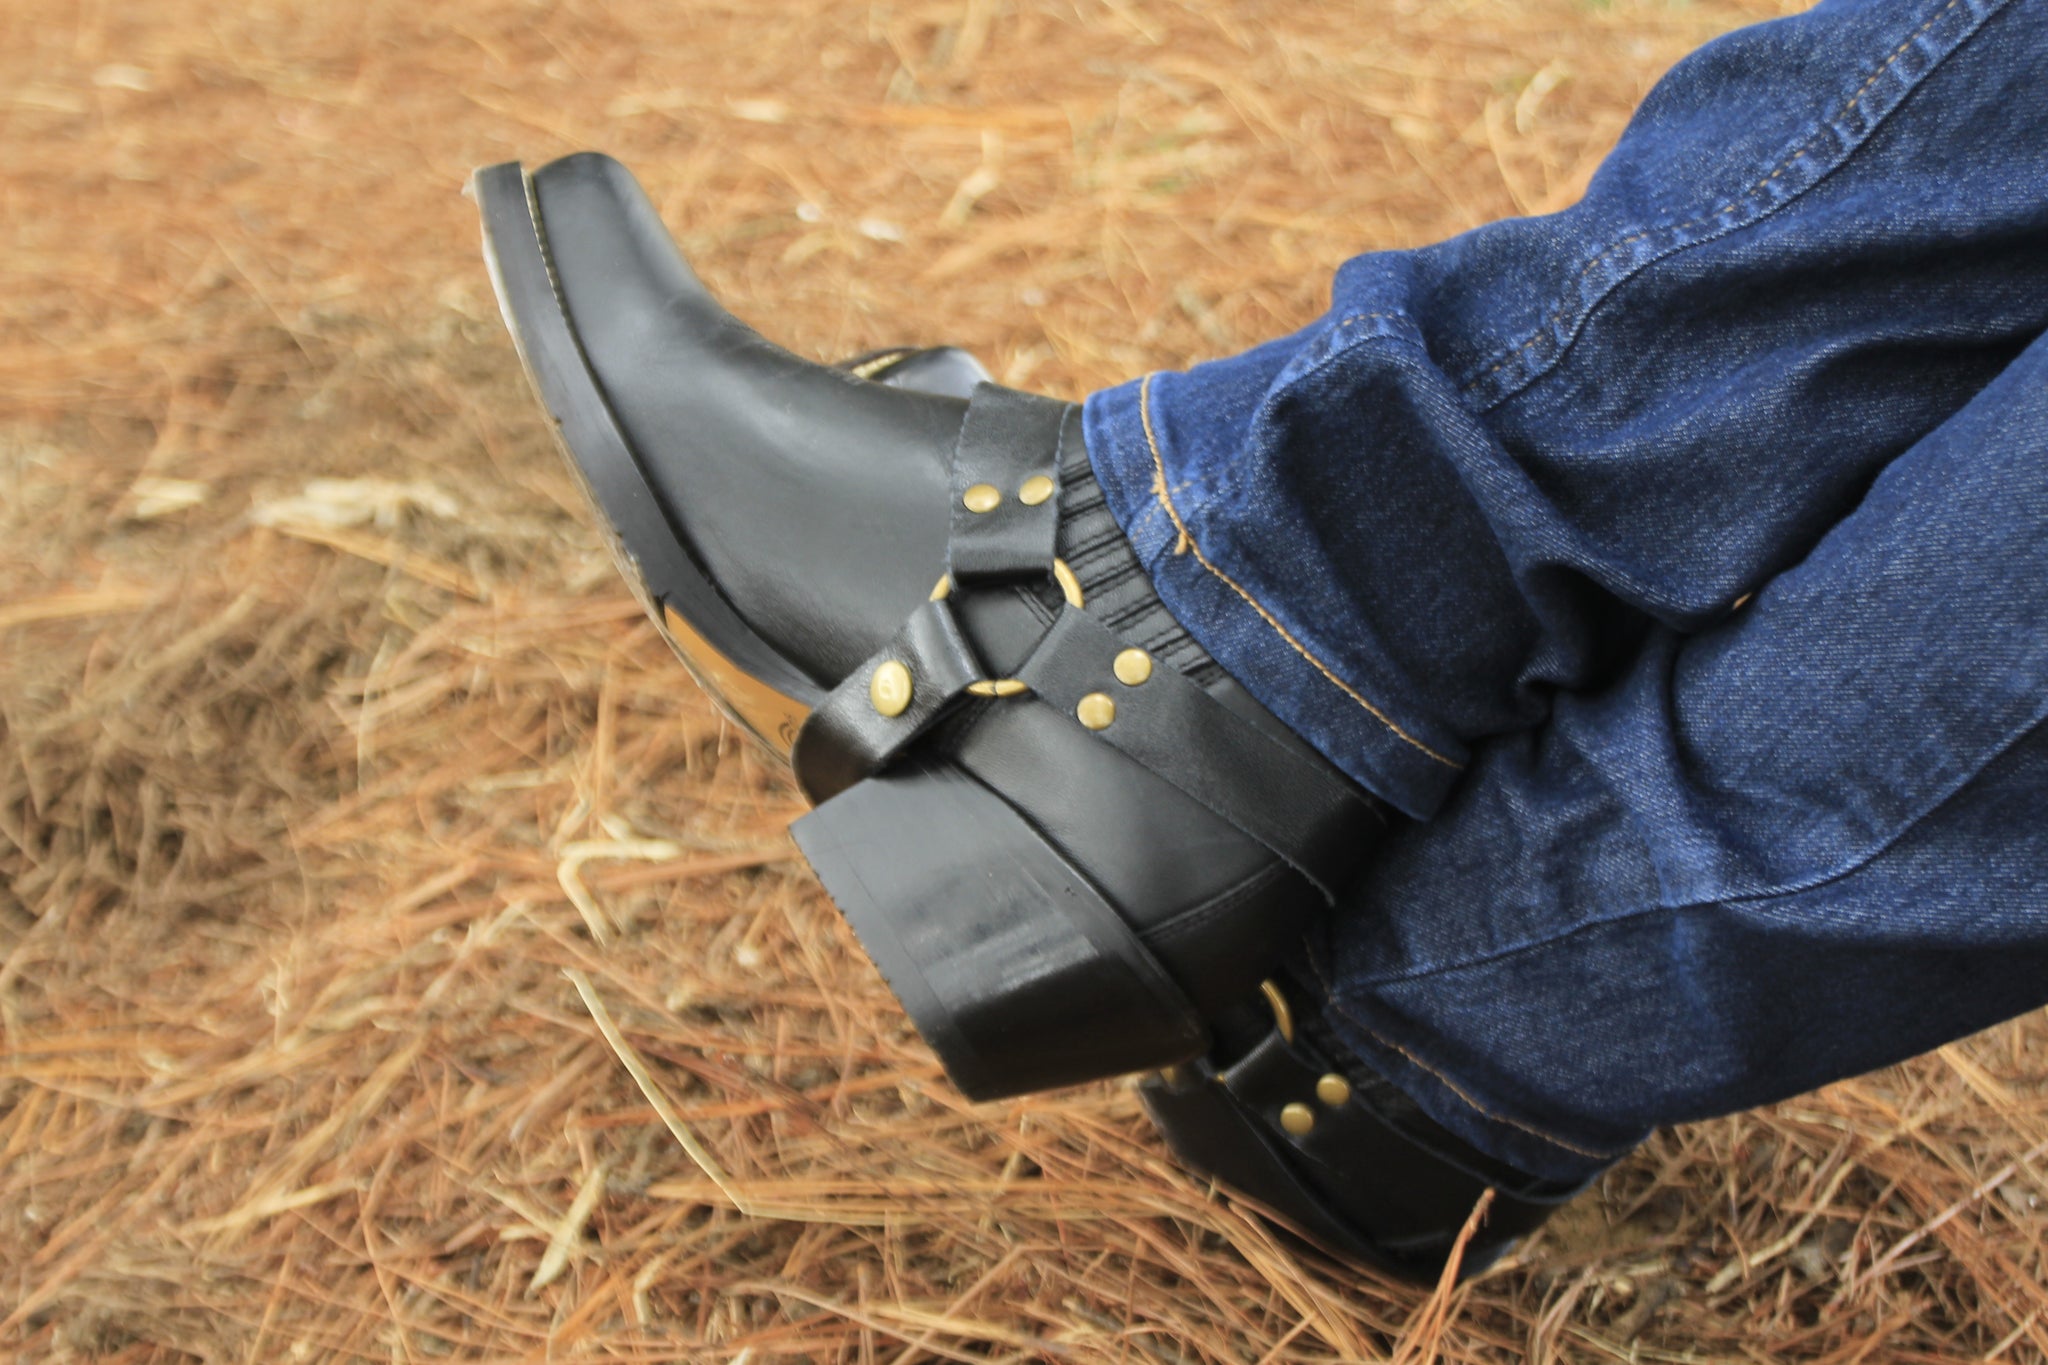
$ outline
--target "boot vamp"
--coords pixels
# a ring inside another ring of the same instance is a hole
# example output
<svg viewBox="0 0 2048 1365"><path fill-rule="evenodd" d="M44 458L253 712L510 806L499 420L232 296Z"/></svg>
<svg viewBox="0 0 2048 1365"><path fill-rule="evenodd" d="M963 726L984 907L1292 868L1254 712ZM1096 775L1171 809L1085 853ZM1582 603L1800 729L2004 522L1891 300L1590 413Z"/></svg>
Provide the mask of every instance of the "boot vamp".
<svg viewBox="0 0 2048 1365"><path fill-rule="evenodd" d="M957 399L887 388L801 359L768 342L713 301L685 264L657 213L628 173L608 158L588 154L556 162L534 173L535 198L561 301L606 399L685 545L747 623L790 661L829 688L882 645L931 590L945 567L950 461L966 405Z"/></svg>

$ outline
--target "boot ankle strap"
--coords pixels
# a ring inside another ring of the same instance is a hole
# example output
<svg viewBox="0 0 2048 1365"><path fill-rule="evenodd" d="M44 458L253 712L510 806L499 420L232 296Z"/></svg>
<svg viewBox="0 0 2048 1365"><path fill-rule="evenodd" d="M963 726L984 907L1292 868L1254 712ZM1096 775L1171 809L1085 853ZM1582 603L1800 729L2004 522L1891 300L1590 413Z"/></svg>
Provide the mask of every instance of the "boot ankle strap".
<svg viewBox="0 0 2048 1365"><path fill-rule="evenodd" d="M1173 1068L1141 1086L1143 1100L1173 1150L1189 1165L1259 1199L1331 1248L1420 1279L1435 1277L1480 1196L1495 1191L1486 1220L1464 1257L1465 1274L1476 1273L1583 1188L1583 1183L1548 1181L1511 1170L1481 1155L1434 1124L1395 1123L1375 1102L1372 1087L1356 1083L1288 1019L1284 997L1268 991L1276 1022L1243 1054L1224 1068L1207 1059Z"/></svg>
<svg viewBox="0 0 2048 1365"><path fill-rule="evenodd" d="M953 457L947 576L962 590L1043 576L1054 563L1059 517L1059 473L1069 441L1080 441L1080 411L1075 405L983 382L973 391Z"/></svg>
<svg viewBox="0 0 2048 1365"><path fill-rule="evenodd" d="M896 761L966 696L1047 703L1265 847L1333 901L1368 849L1357 830L1377 820L1374 804L1303 743L1283 740L1225 705L1198 684L1126 641L1085 610L1081 586L1057 556L1059 468L1068 442L1080 439L1078 407L984 383L974 389L956 447L948 575L891 641L843 681L808 718L791 752L795 775L812 802L822 802ZM1019 593L1021 583L1051 577L1066 601L1014 671L1000 677L987 671L961 598Z"/></svg>

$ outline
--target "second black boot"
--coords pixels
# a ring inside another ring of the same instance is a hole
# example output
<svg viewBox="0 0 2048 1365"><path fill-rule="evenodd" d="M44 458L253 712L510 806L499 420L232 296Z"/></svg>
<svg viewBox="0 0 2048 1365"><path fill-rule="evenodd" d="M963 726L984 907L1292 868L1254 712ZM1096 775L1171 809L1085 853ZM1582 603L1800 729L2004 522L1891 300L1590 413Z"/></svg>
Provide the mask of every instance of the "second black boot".
<svg viewBox="0 0 2048 1365"><path fill-rule="evenodd" d="M1149 1076L1139 1087L1143 1105L1181 1164L1260 1201L1317 1244L1406 1278L1434 1282L1456 1254L1462 1279L1484 1270L1589 1183L1541 1179L1482 1153L1429 1118L1419 1106L1347 1051L1329 1027L1316 992L1284 974L1263 984L1262 1001L1213 1020L1216 1046L1207 1057ZM1483 1198L1486 1210L1466 1242L1460 1236Z"/></svg>
<svg viewBox="0 0 2048 1365"><path fill-rule="evenodd" d="M1161 606L1094 486L1076 406L972 380L941 352L930 384L890 383L803 360L768 342L716 304L684 263L645 195L616 161L586 153L535 170L497 166L476 177L494 283L529 372L651 613L719 705L790 763L814 809L793 827L799 846L961 1091L983 1100L1191 1060L1211 1049L1210 1021L1255 995L1284 948L1353 875L1383 827L1377 803L1278 722L1209 659Z"/></svg>

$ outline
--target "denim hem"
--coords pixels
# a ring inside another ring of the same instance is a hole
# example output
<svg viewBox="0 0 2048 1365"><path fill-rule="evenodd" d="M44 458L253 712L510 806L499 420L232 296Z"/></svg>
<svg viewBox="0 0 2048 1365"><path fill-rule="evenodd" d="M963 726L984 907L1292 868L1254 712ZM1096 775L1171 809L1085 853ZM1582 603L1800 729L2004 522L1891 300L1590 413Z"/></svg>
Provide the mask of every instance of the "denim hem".
<svg viewBox="0 0 2048 1365"><path fill-rule="evenodd" d="M1427 1040L1405 1037L1400 1018L1376 1009L1368 998L1348 996L1330 1000L1326 1017L1334 1033L1365 1066L1390 1082L1439 1124L1480 1151L1529 1174L1549 1180L1583 1182L1598 1175L1633 1150L1649 1135L1647 1131L1625 1134L1569 1134L1515 1116L1429 1058Z"/></svg>
<svg viewBox="0 0 2048 1365"><path fill-rule="evenodd" d="M1480 1151L1536 1177L1569 1182L1587 1182L1625 1156L1648 1136L1648 1130L1621 1130L1610 1124L1583 1131L1565 1131L1564 1123L1542 1123L1520 1116L1431 1057L1432 1045L1398 1009L1388 1008L1365 992L1338 989L1329 964L1312 935L1304 944L1306 965L1315 978L1326 1024L1359 1062L1397 1088L1439 1124Z"/></svg>
<svg viewBox="0 0 2048 1365"><path fill-rule="evenodd" d="M1326 665L1201 546L1188 531L1166 485L1166 471L1175 466L1146 409L1156 400L1148 377L1088 396L1083 411L1087 451L1111 510L1165 605L1185 629L1250 693L1343 772L1406 815L1423 819L1437 809L1462 771L1463 756L1417 738Z"/></svg>

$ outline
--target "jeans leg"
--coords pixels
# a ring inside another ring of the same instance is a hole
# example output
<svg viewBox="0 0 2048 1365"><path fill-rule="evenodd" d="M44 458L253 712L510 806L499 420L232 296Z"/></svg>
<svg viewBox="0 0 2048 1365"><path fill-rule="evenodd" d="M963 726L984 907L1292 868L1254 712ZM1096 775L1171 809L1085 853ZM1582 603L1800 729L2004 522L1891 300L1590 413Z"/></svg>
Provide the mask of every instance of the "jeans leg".
<svg viewBox="0 0 2048 1365"><path fill-rule="evenodd" d="M1399 828L1329 926L1318 956L1342 1038L1461 1137L1534 1173L1569 1179L1627 1148L1651 1126L1747 1108L1904 1058L2048 1001L2048 338L2041 339L1958 413L1885 469L1856 509L1730 620L1690 637L1659 626L1620 680L1604 691L1561 697L1545 727L1481 744L1470 775L1434 820Z"/></svg>
<svg viewBox="0 0 2048 1365"><path fill-rule="evenodd" d="M1542 725L1556 697L1610 686L1655 633L1705 630L1810 550L1892 462L1988 384L2048 323L2048 112L2037 83L2048 62L2048 8L2039 0L1831 0L1807 14L1729 35L1684 61L1651 94L1580 205L1557 216L1498 223L1431 248L1358 257L1337 275L1330 314L1304 331L1235 358L1097 393L1087 404L1088 447L1114 510L1176 616L1256 696L1352 775L1412 817L1436 812L1484 740Z"/></svg>

